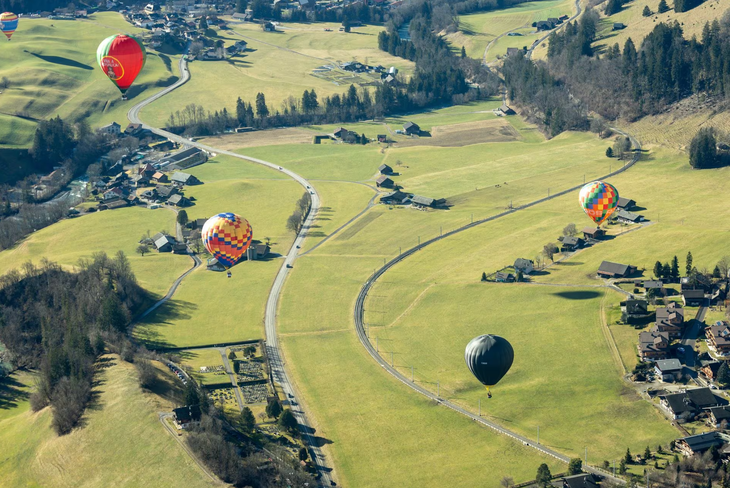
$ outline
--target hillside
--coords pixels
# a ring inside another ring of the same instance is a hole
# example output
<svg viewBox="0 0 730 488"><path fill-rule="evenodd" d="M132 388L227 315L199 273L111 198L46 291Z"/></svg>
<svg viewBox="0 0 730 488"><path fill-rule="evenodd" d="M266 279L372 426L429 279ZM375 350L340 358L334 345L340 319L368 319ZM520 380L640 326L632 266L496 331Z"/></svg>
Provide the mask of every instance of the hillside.
<svg viewBox="0 0 730 488"><path fill-rule="evenodd" d="M200 469L182 448L176 439L167 432L158 418L158 412L169 412L175 405L176 387L170 375L160 368L160 374L165 376L157 394L143 392L138 385L137 374L133 365L121 361L118 356L109 355L103 357L99 364L98 383L94 390L95 399L82 420L83 425L67 436L57 437L50 426L51 414L49 408L33 414L29 409L27 394L33 382L33 376L26 373L15 373L11 378L17 386L10 408L0 408L0 477L4 488L39 486L90 488L115 486L134 487L150 486L174 488L180 486L180 480L185 480L185 486L196 487L217 486ZM0 403L12 397L0 392Z"/></svg>

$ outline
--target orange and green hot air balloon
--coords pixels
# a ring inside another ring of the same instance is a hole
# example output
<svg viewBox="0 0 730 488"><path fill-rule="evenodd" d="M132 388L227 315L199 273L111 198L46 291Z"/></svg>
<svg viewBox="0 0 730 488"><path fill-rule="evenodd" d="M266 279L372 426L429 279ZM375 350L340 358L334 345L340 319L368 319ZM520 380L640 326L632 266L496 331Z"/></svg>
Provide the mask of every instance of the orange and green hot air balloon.
<svg viewBox="0 0 730 488"><path fill-rule="evenodd" d="M209 218L202 228L201 237L206 248L217 261L227 269L231 267L237 263L250 245L252 238L252 228L247 220L233 213L222 213Z"/></svg>
<svg viewBox="0 0 730 488"><path fill-rule="evenodd" d="M580 191L579 200L582 207L586 214L599 226L613 214L618 204L619 194L615 187L607 183L599 181L595 181L585 185Z"/></svg>
<svg viewBox="0 0 730 488"><path fill-rule="evenodd" d="M6 36L9 42L11 39L11 37L17 28L18 24L18 17L16 14L9 12L5 12L0 15L0 29Z"/></svg>
<svg viewBox="0 0 730 488"><path fill-rule="evenodd" d="M126 99L125 94L144 66L146 58L146 52L141 42L131 36L120 34L108 37L100 44L97 50L97 60L101 69L118 88L122 94L122 99Z"/></svg>

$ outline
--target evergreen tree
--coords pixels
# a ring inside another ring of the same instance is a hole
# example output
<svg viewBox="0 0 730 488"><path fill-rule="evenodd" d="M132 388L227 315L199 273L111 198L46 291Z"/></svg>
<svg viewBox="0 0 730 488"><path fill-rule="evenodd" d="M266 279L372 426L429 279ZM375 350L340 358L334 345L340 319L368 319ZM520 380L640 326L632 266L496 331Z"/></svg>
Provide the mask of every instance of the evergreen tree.
<svg viewBox="0 0 730 488"><path fill-rule="evenodd" d="M712 273L713 278L718 278L716 279L722 278L722 274L720 270L718 265L716 265L713 271L713 275Z"/></svg>
<svg viewBox="0 0 730 488"><path fill-rule="evenodd" d="M467 56L466 51L464 46L462 46L461 51L461 58L466 58Z"/></svg>
<svg viewBox="0 0 730 488"><path fill-rule="evenodd" d="M627 469L626 466L626 462L624 458L623 457L620 461L619 468L619 474L622 475L626 474Z"/></svg>
<svg viewBox="0 0 730 488"><path fill-rule="evenodd" d="M549 468L547 464L543 463L538 468L536 476L536 481L539 486L547 488L551 486L552 475Z"/></svg>
<svg viewBox="0 0 730 488"><path fill-rule="evenodd" d="M726 388L730 384L730 369L727 364L727 361L723 361L718 371L718 382Z"/></svg>
<svg viewBox="0 0 730 488"><path fill-rule="evenodd" d="M645 6L642 12L642 14L644 17L648 17L654 14L652 12L651 9L647 6Z"/></svg>
<svg viewBox="0 0 730 488"><path fill-rule="evenodd" d="M487 277L486 272L483 272L482 275L481 280L482 282L486 282L487 281Z"/></svg>
<svg viewBox="0 0 730 488"><path fill-rule="evenodd" d="M605 154L606 154L606 156L610 158L614 157L614 155L612 147L608 147Z"/></svg>
<svg viewBox="0 0 730 488"><path fill-rule="evenodd" d="M671 268L669 264L670 263L664 263L662 270L662 277L665 279L671 279Z"/></svg>
<svg viewBox="0 0 730 488"><path fill-rule="evenodd" d="M668 11L669 9L668 4L667 6L666 0L661 0L658 5L658 13L664 13Z"/></svg>
<svg viewBox="0 0 730 488"><path fill-rule="evenodd" d="M256 113L257 117L263 119L269 116L269 112L268 108L266 104L265 95L260 92L256 96Z"/></svg>
<svg viewBox="0 0 730 488"><path fill-rule="evenodd" d="M717 162L716 140L713 128L705 127L700 129L690 143L690 165L696 169L702 169L715 167Z"/></svg>
<svg viewBox="0 0 730 488"><path fill-rule="evenodd" d="M255 418L251 410L248 406L244 406L239 418L239 425L242 430L247 433L252 433L255 427Z"/></svg>
<svg viewBox="0 0 730 488"><path fill-rule="evenodd" d="M308 457L308 453L306 448L303 447L299 449L298 457L300 461L307 461Z"/></svg>
<svg viewBox="0 0 730 488"><path fill-rule="evenodd" d="M624 460L626 464L630 464L632 461L632 456L629 448L628 447L624 457Z"/></svg>
<svg viewBox="0 0 730 488"><path fill-rule="evenodd" d="M672 281L677 282L679 281L680 274L679 271L679 265L677 256L675 255L672 260L671 265L671 277Z"/></svg>
<svg viewBox="0 0 730 488"><path fill-rule="evenodd" d="M580 474L582 471L582 460L579 458L574 458L570 460L568 467L568 475L570 476Z"/></svg>
<svg viewBox="0 0 730 488"><path fill-rule="evenodd" d="M662 278L663 276L663 267L661 262L657 261L654 266L653 273L656 278Z"/></svg>
<svg viewBox="0 0 730 488"><path fill-rule="evenodd" d="M236 0L236 12L239 13L245 13L245 11L248 5L248 1L246 0Z"/></svg>
<svg viewBox="0 0 730 488"><path fill-rule="evenodd" d="M121 301L115 293L108 293L102 304L102 313L100 321L100 325L107 330L115 330L121 332L125 332L128 318L127 314Z"/></svg>
<svg viewBox="0 0 730 488"><path fill-rule="evenodd" d="M651 455L651 451L649 447L650 446L647 446L644 453L644 459L646 460L650 459Z"/></svg>
<svg viewBox="0 0 730 488"><path fill-rule="evenodd" d="M182 226L186 225L188 222L188 215L186 211L184 210L180 210L177 215L177 223L181 225Z"/></svg>
<svg viewBox="0 0 730 488"><path fill-rule="evenodd" d="M268 417L273 418L278 418L282 411L281 403L275 398L271 398L268 403L265 410Z"/></svg>
<svg viewBox="0 0 730 488"><path fill-rule="evenodd" d="M288 431L293 434L297 432L298 427L298 423L295 417L290 409L285 409L281 414L278 420L279 424Z"/></svg>
<svg viewBox="0 0 730 488"><path fill-rule="evenodd" d="M204 31L208 29L209 28L206 17L204 16L203 15L200 19L199 25L199 29Z"/></svg>
<svg viewBox="0 0 730 488"><path fill-rule="evenodd" d="M191 380L185 387L184 394L184 402L186 406L192 406L200 404L200 397L197 390Z"/></svg>
<svg viewBox="0 0 730 488"><path fill-rule="evenodd" d="M687 254L686 261L686 276L688 276L691 274L693 267L693 257L691 252L690 250Z"/></svg>

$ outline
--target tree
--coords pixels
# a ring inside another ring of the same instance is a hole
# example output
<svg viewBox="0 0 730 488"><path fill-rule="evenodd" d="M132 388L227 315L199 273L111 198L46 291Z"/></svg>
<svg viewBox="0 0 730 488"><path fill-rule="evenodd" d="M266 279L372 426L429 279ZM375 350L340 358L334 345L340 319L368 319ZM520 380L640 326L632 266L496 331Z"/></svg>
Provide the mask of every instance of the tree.
<svg viewBox="0 0 730 488"><path fill-rule="evenodd" d="M721 278L726 278L728 275L729 270L730 272L730 258L726 256L724 256L717 264L717 268L719 269L721 276Z"/></svg>
<svg viewBox="0 0 730 488"><path fill-rule="evenodd" d="M603 469L608 470L610 466L610 462L608 460L604 460L602 464Z"/></svg>
<svg viewBox="0 0 730 488"><path fill-rule="evenodd" d="M236 359L237 357L235 351L231 350L231 351L228 355L228 359L231 360L231 361Z"/></svg>
<svg viewBox="0 0 730 488"><path fill-rule="evenodd" d="M663 265L662 272L662 277L666 279L670 279L671 277L671 268L668 262Z"/></svg>
<svg viewBox="0 0 730 488"><path fill-rule="evenodd" d="M662 278L663 276L663 266L661 262L657 261L654 266L653 273L656 278Z"/></svg>
<svg viewBox="0 0 730 488"><path fill-rule="evenodd" d="M712 277L718 279L722 278L722 275L718 266L716 265L713 270L712 275Z"/></svg>
<svg viewBox="0 0 730 488"><path fill-rule="evenodd" d="M188 215L186 211L184 210L180 210L177 215L177 223L183 226L187 224L189 220L188 219Z"/></svg>
<svg viewBox="0 0 730 488"><path fill-rule="evenodd" d="M303 447L299 449L298 457L300 461L304 461L306 462L309 456L308 457L308 452L306 448Z"/></svg>
<svg viewBox="0 0 730 488"><path fill-rule="evenodd" d="M463 47L462 45L461 52L461 57L462 59L467 57L467 56L464 45Z"/></svg>
<svg viewBox="0 0 730 488"><path fill-rule="evenodd" d="M151 249L150 248L147 244L141 244L136 248L136 252L142 256L143 256L147 253L149 253Z"/></svg>
<svg viewBox="0 0 730 488"><path fill-rule="evenodd" d="M513 478L508 476L506 476L501 479L500 484L502 487L507 488L513 487L515 483L514 482Z"/></svg>
<svg viewBox="0 0 730 488"><path fill-rule="evenodd" d="M626 463L625 459L622 458L619 465L619 474L623 475L626 474Z"/></svg>
<svg viewBox="0 0 730 488"><path fill-rule="evenodd" d="M687 254L686 261L686 268L685 266L686 272L687 277L691 274L693 266L693 257L691 252L690 250Z"/></svg>
<svg viewBox="0 0 730 488"><path fill-rule="evenodd" d="M487 277L486 272L483 272L482 275L481 280L482 282L486 282L487 281Z"/></svg>
<svg viewBox="0 0 730 488"><path fill-rule="evenodd" d="M244 406L240 414L239 419L239 425L242 430L247 433L252 433L255 427L256 422L253 414L251 410L248 406Z"/></svg>
<svg viewBox="0 0 730 488"><path fill-rule="evenodd" d="M718 371L718 381L722 386L727 387L730 383L730 369L728 366L727 361L723 361Z"/></svg>
<svg viewBox="0 0 730 488"><path fill-rule="evenodd" d="M554 262L554 256L559 250L556 244L552 243L549 243L545 245L543 249L543 253L545 256L547 258Z"/></svg>
<svg viewBox="0 0 730 488"><path fill-rule="evenodd" d="M286 225L287 229L297 234L298 234L301 229L302 221L302 215L301 211L297 210L287 219L287 223Z"/></svg>
<svg viewBox="0 0 730 488"><path fill-rule="evenodd" d="M606 157L611 158L615 157L614 156L613 150L612 147L608 147L606 150Z"/></svg>
<svg viewBox="0 0 730 488"><path fill-rule="evenodd" d="M121 332L125 332L128 319L128 316L120 299L115 293L109 293L102 303L102 314L100 320L100 324L104 329L111 330L115 330Z"/></svg>
<svg viewBox="0 0 730 488"><path fill-rule="evenodd" d="M206 17L204 16L203 15L200 19L199 25L199 29L204 31L208 29L209 28Z"/></svg>
<svg viewBox="0 0 730 488"><path fill-rule="evenodd" d="M278 418L282 412L282 408L280 403L277 398L271 398L268 403L265 410L268 417L273 418Z"/></svg>
<svg viewBox="0 0 730 488"><path fill-rule="evenodd" d="M552 475L549 468L547 464L543 463L538 467L536 477L536 481L540 486L544 487L548 487L551 485Z"/></svg>
<svg viewBox="0 0 730 488"><path fill-rule="evenodd" d="M582 472L582 460L579 458L574 458L570 460L568 467L568 474L569 476L579 474Z"/></svg>
<svg viewBox="0 0 730 488"><path fill-rule="evenodd" d="M662 454L664 453L663 448L661 445L657 445L657 446L656 450L658 454Z"/></svg>
<svg viewBox="0 0 730 488"><path fill-rule="evenodd" d="M577 235L578 232L575 224L573 223L569 223L563 230L563 235L566 236L572 236L570 237Z"/></svg>
<svg viewBox="0 0 730 488"><path fill-rule="evenodd" d="M717 145L715 134L713 129L709 127L702 127L692 140L690 144L690 165L695 169L703 169L715 167L717 162Z"/></svg>
<svg viewBox="0 0 730 488"><path fill-rule="evenodd" d="M658 5L658 13L664 13L668 11L669 9L668 4L667 6L666 0L661 0Z"/></svg>
<svg viewBox="0 0 730 488"><path fill-rule="evenodd" d="M650 446L647 446L644 453L644 459L647 460L651 458L651 451L649 447Z"/></svg>
<svg viewBox="0 0 730 488"><path fill-rule="evenodd" d="M139 359L135 361L135 366L138 372L140 386L144 388L149 389L155 384L157 376L156 369L149 360L143 359Z"/></svg>
<svg viewBox="0 0 730 488"><path fill-rule="evenodd" d="M298 432L298 423L295 417L290 409L285 409L281 414L278 420L279 424L280 425L291 433L293 434Z"/></svg>
<svg viewBox="0 0 730 488"><path fill-rule="evenodd" d="M236 3L236 13L245 13L245 11L248 5L248 1L246 0L237 0Z"/></svg>
<svg viewBox="0 0 730 488"><path fill-rule="evenodd" d="M653 14L651 10L648 6L645 6L642 12L642 14L644 17L648 17L652 15Z"/></svg>
<svg viewBox="0 0 730 488"><path fill-rule="evenodd" d="M677 282L679 281L680 274L679 271L679 265L677 256L675 255L672 260L671 267L671 277L672 281Z"/></svg>
<svg viewBox="0 0 730 488"><path fill-rule="evenodd" d="M269 112L268 108L266 104L265 95L259 92L256 96L256 111L257 117L263 119L269 116Z"/></svg>
<svg viewBox="0 0 730 488"><path fill-rule="evenodd" d="M632 456L629 448L628 447L624 457L624 460L626 464L631 464L632 460Z"/></svg>

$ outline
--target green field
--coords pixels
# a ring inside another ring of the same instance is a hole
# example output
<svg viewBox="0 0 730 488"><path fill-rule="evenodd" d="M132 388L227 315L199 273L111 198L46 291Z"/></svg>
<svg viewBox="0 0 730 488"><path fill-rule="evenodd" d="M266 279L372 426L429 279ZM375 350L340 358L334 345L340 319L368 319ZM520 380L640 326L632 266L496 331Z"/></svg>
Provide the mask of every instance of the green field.
<svg viewBox="0 0 730 488"><path fill-rule="evenodd" d="M119 91L100 71L96 64L96 47L105 38L119 32L139 34L145 31L126 23L117 12L92 14L88 20L73 21L23 18L12 42L3 47L3 62L0 66L0 77L7 77L10 85L0 93L0 126L0 145L27 146L31 141L34 128L31 121L9 116L21 114L34 119L44 119L58 115L73 122L85 118L92 125L100 125L115 121L125 126L127 110L137 101L147 97L177 79L177 71L172 69L175 59L148 49L145 68L128 93L129 101L123 102ZM6 122L12 121L13 130L8 130Z"/></svg>
<svg viewBox="0 0 730 488"><path fill-rule="evenodd" d="M224 365L219 351L215 349L199 349L197 350L184 351L183 355L184 359L181 365L190 367L190 373L196 380L200 384L204 385L225 383L230 384L230 379L224 370L205 373L200 372L200 367L206 367L213 368Z"/></svg>
<svg viewBox="0 0 730 488"><path fill-rule="evenodd" d="M27 394L35 378L26 373L17 373L11 376L21 393L14 396L15 400L10 408L0 408L0 449L3 453L0 463L0 476L3 488L52 486L57 487L87 487L110 486L139 487L144 486L177 487L184 478L185 486L204 487L213 485L165 429L158 418L158 411L169 411L173 408L172 397L168 399L141 391L134 366L114 356L106 356L108 366L99 370L98 385L93 389L99 394L83 416L83 427L59 438L51 428L51 408L33 414L29 409ZM165 383L168 394L172 385Z"/></svg>

